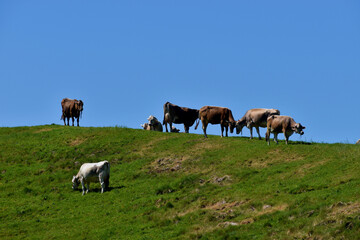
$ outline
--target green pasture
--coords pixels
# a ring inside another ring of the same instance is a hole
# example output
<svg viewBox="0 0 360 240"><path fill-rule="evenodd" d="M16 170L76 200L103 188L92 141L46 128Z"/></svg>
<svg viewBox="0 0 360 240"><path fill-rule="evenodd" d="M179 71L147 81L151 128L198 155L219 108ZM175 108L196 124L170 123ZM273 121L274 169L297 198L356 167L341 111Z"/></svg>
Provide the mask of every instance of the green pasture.
<svg viewBox="0 0 360 240"><path fill-rule="evenodd" d="M0 128L0 239L290 239L360 239L360 146L348 144L326 144L302 142L290 142L288 146L282 141L277 145L273 143L269 146L262 140L239 137L222 138L217 135L204 139L203 135L179 133L163 133L117 127L96 128L68 127L55 125L28 127ZM107 160L111 163L110 190L100 194L100 184L91 184L89 193L82 197L80 189L73 191L71 181L82 163Z"/></svg>

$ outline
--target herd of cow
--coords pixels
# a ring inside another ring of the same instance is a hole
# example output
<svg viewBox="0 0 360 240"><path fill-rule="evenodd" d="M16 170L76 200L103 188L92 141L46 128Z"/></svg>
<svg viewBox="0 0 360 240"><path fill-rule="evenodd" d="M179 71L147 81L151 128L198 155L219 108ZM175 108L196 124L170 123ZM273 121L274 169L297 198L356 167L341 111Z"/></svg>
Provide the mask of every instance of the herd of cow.
<svg viewBox="0 0 360 240"><path fill-rule="evenodd" d="M283 132L286 144L288 144L289 137L295 132L303 136L305 127L300 124L295 122L294 119L288 116L280 116L280 111L276 109L266 109L260 108L248 110L242 118L237 121L235 121L231 110L225 107L205 106L198 110L185 107L181 107L168 102L163 105L164 111L163 121L161 124L155 116L150 116L147 123L140 125L146 130L163 131L163 125L165 125L166 132L168 132L167 124L169 124L171 132L179 132L180 130L175 128L172 124L184 124L184 131L189 134L189 129L196 121L195 130L196 130L201 120L205 138L207 138L206 131L208 124L220 124L221 128L221 138L225 129L225 137L228 137L228 128L232 134L235 128L238 135L245 125L250 131L250 138L253 139L253 126L256 129L259 139L261 139L259 128L267 128L265 138L269 146L270 143L270 134L274 133L274 141L278 143L277 135ZM73 177L73 189L76 189L79 184L82 183L83 194L85 194L85 184L87 184L87 192L89 189L89 183L95 181L100 181L102 192L108 187L110 174L110 164L106 161L96 163L86 163L82 165L77 175ZM83 110L83 102L80 100L64 98L61 102L62 110L62 114L61 118L65 124L69 125L69 119L72 118L72 126L74 126L74 118L77 118L77 126L79 126L79 119Z"/></svg>
<svg viewBox="0 0 360 240"><path fill-rule="evenodd" d="M277 137L279 133L284 133L286 145L288 143L288 139L294 132L303 135L305 127L300 124L295 122L294 119L288 116L280 116L280 111L276 109L266 109L260 108L248 110L240 120L235 121L231 110L223 107L205 106L198 110L179 106L178 106L168 102L164 104L164 115L162 124L154 116L150 116L147 123L140 125L146 130L163 131L162 125L164 125L167 133L168 131L167 123L169 124L171 132L179 132L179 130L173 127L172 124L184 124L184 129L187 134L190 128L196 121L195 130L196 130L201 120L205 138L207 138L206 130L209 123L212 124L220 124L221 128L221 137L223 137L223 133L225 129L225 136L228 137L228 128L232 134L236 127L236 133L239 134L245 125L250 131L250 138L253 139L253 127L255 127L260 140L261 138L259 128L268 128L265 137L269 145L270 143L270 133L274 133L274 141L278 143Z"/></svg>
<svg viewBox="0 0 360 240"><path fill-rule="evenodd" d="M235 121L231 110L223 107L205 106L198 110L185 107L178 106L167 101L163 106L164 112L163 120L162 124L152 114L148 119L148 123L140 125L146 130L163 131L162 125L164 125L167 133L168 131L167 123L169 124L171 132L179 132L180 130L172 126L173 123L178 124L184 124L184 129L186 133L189 133L189 128L197 121L195 128L196 131L201 119L205 139L207 136L206 130L209 123L212 124L220 124L221 128L221 137L223 137L223 133L225 129L225 136L228 137L228 128L232 134L236 127L236 133L239 134L245 125L250 131L250 138L253 139L253 127L255 127L260 140L261 138L259 128L268 128L265 137L269 145L270 143L270 134L274 133L274 141L278 144L277 137L280 132L284 134L286 144L288 144L288 139L294 132L303 135L305 127L300 124L295 122L294 119L288 116L280 116L280 111L276 109L268 109L258 108L248 110L240 120ZM83 101L80 100L64 98L61 102L62 110L62 114L61 118L64 122L64 125L69 124L69 119L72 118L72 126L74 126L74 118L77 118L77 126L79 126L79 119L81 116L83 109Z"/></svg>

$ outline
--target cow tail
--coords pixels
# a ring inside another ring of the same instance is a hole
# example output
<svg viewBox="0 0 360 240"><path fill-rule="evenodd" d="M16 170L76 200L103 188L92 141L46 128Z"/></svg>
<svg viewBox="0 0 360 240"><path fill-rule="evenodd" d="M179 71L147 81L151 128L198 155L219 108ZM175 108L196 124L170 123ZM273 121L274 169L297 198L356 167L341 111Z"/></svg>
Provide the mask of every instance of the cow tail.
<svg viewBox="0 0 360 240"><path fill-rule="evenodd" d="M199 124L200 121L199 117L196 121L195 130L196 130Z"/></svg>
<svg viewBox="0 0 360 240"><path fill-rule="evenodd" d="M200 122L200 112L199 110L198 118L196 120L195 130L196 130Z"/></svg>

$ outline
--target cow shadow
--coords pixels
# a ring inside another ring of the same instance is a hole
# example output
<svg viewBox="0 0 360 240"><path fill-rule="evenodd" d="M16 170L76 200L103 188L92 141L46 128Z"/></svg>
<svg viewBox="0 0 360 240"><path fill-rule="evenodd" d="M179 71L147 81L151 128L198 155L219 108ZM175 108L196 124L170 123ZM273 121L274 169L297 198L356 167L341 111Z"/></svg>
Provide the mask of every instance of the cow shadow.
<svg viewBox="0 0 360 240"><path fill-rule="evenodd" d="M104 190L106 191L104 192L112 192L110 191L121 189L126 187L123 185L120 186L110 186ZM90 186L90 192L101 192L101 188L91 188Z"/></svg>
<svg viewBox="0 0 360 240"><path fill-rule="evenodd" d="M111 187L106 188L105 192L112 192L110 191L121 189L127 187L123 185L120 186L113 186L115 187L109 186ZM90 184L90 188L89 192L91 192L100 193L101 191L101 187L92 187ZM80 187L72 191L82 192L82 190L81 185Z"/></svg>
<svg viewBox="0 0 360 240"><path fill-rule="evenodd" d="M291 145L312 145L312 143L311 142L297 141L289 141L288 144Z"/></svg>

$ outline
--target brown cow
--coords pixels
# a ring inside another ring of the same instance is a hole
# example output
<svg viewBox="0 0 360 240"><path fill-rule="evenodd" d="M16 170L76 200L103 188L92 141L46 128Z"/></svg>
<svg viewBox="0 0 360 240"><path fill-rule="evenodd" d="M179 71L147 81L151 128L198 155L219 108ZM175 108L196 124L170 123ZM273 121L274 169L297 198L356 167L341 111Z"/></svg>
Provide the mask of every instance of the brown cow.
<svg viewBox="0 0 360 240"><path fill-rule="evenodd" d="M199 110L189 108L185 107L180 107L169 102L166 102L163 107L164 108L164 112L163 125L165 125L166 131L167 133L168 131L167 124L171 125L170 126L170 131L172 131L172 123L180 124L182 123L184 124L184 128L186 133L189 133L189 129L199 117Z"/></svg>
<svg viewBox="0 0 360 240"><path fill-rule="evenodd" d="M64 98L61 102L62 110L62 114L61 119L64 120L64 125L66 125L65 119L67 118L67 124L69 127L69 119L72 118L72 126L74 126L74 118L78 119L77 120L77 126L79 126L79 118L81 117L83 109L83 104L82 100L78 100L74 99Z"/></svg>
<svg viewBox="0 0 360 240"><path fill-rule="evenodd" d="M302 135L304 134L303 129L305 129L305 127L300 124L295 122L294 119L288 116L284 116L272 115L267 120L267 131L265 136L266 140L269 146L270 144L270 133L274 133L274 140L278 145L277 135L280 133L284 133L286 144L288 144L288 140L289 138L294 132L299 134Z"/></svg>
<svg viewBox="0 0 360 240"><path fill-rule="evenodd" d="M260 131L259 132L259 127L266 128L267 126L267 119L269 116L276 115L280 115L280 111L276 109L271 109L255 108L257 109L252 109L248 110L245 114L237 123L237 134L239 134L243 127L246 126L249 128L250 132L250 139L254 138L253 137L253 127L255 127L258 134L259 139L261 140Z"/></svg>
<svg viewBox="0 0 360 240"><path fill-rule="evenodd" d="M233 133L233 129L235 128L236 123L233 117L232 112L230 109L222 107L208 106L203 106L199 111L199 117L201 121L203 126L202 126L205 138L207 138L206 130L208 123L215 124L220 124L221 126L221 137L223 137L223 132L225 127L226 133L226 137L228 137L228 127L230 127L230 133ZM195 125L195 129L197 129L199 122Z"/></svg>

